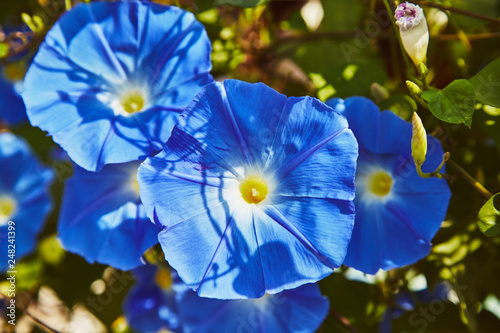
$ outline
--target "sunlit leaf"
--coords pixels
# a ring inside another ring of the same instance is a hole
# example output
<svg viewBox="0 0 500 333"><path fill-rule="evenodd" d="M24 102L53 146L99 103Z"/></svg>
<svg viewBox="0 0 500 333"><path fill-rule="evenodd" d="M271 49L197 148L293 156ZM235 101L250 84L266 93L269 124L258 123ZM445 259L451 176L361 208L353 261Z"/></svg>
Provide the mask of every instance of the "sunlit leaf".
<svg viewBox="0 0 500 333"><path fill-rule="evenodd" d="M473 77L469 80L475 88L476 92L476 97L479 102L496 107L500 107L500 57L489 64Z"/></svg>
<svg viewBox="0 0 500 333"><path fill-rule="evenodd" d="M475 103L475 88L468 80L460 79L454 81L442 90L440 91L427 91L422 94L422 98L427 101L430 111L439 119L449 123L459 124L463 123L470 128L472 123L472 115L474 111Z"/></svg>
<svg viewBox="0 0 500 333"><path fill-rule="evenodd" d="M498 193L490 198L480 210L478 216L478 224L479 228L485 235L490 236L495 236L500 234L500 193Z"/></svg>

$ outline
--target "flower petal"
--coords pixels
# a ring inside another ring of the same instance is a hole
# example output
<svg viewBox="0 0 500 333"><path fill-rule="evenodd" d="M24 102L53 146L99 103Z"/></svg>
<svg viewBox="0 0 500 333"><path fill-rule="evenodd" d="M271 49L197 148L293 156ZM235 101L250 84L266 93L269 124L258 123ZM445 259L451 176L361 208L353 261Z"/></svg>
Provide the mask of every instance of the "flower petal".
<svg viewBox="0 0 500 333"><path fill-rule="evenodd" d="M89 171L98 171L105 165L111 163L122 163L145 158L159 151L169 136L177 117L202 86L214 80L210 74L210 43L202 24L196 21L192 14L175 7L170 7L148 2L126 1L122 2L99 2L88 4L80 4L61 16L47 35L26 75L23 95L31 124L48 132L78 165ZM128 113L124 104L129 91L140 91L143 108L134 113Z"/></svg>
<svg viewBox="0 0 500 333"><path fill-rule="evenodd" d="M69 251L83 256L87 261L108 264L123 270L127 270L138 266L142 264L140 259L143 253L157 242L157 235L160 229L150 222L146 215L137 193L132 182L138 163L133 162L122 165L108 165L99 173L88 172L76 166L74 177L67 179L58 227L59 237L63 246Z"/></svg>

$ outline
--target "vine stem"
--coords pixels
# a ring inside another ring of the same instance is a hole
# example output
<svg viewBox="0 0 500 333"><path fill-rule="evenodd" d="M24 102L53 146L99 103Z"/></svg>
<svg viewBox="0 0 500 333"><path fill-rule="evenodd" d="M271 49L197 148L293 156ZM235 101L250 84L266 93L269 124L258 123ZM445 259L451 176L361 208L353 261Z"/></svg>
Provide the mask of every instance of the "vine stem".
<svg viewBox="0 0 500 333"><path fill-rule="evenodd" d="M351 324L348 319L343 316L334 310L335 309L330 308L330 313L341 323L352 333L359 333Z"/></svg>
<svg viewBox="0 0 500 333"><path fill-rule="evenodd" d="M454 161L450 160L449 159L448 164L453 166L458 172L460 174L464 177L467 182L468 182L475 188L485 197L489 199L493 196L491 192L490 192L479 182L474 178L466 171L456 163Z"/></svg>
<svg viewBox="0 0 500 333"><path fill-rule="evenodd" d="M489 16L479 14L461 9L447 6L438 4L428 1L423 1L417 0L418 4L423 6L436 8L442 10L453 12L467 16L479 19L488 21L493 23L500 24L500 20L497 19Z"/></svg>
<svg viewBox="0 0 500 333"><path fill-rule="evenodd" d="M389 0L383 0L385 6L395 31L398 41L408 72L408 76L413 79L413 64L411 63L410 62L402 42L399 30L399 28L396 23L393 12L388 1Z"/></svg>

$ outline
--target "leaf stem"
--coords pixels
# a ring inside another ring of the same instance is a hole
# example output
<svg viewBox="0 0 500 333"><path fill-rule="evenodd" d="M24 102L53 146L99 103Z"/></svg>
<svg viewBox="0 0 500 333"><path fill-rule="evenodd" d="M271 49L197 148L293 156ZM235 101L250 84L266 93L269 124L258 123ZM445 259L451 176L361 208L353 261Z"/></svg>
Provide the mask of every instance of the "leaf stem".
<svg viewBox="0 0 500 333"><path fill-rule="evenodd" d="M491 192L490 192L479 182L474 178L466 171L456 163L454 161L450 160L449 161L449 165L451 165L457 170L459 174L463 176L467 182L468 182L475 188L485 197L489 199L493 196Z"/></svg>

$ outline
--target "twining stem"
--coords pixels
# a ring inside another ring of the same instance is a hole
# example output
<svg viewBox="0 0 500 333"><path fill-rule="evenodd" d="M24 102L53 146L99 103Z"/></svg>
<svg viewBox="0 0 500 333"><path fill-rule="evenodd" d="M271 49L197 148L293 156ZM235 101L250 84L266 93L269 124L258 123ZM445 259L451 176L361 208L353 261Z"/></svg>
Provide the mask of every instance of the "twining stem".
<svg viewBox="0 0 500 333"><path fill-rule="evenodd" d="M479 19L484 20L498 24L500 24L500 20L496 19L496 18L464 10L452 7L442 5L434 3L435 2L416 0L419 5L436 8L442 10L453 12L467 16Z"/></svg>
<svg viewBox="0 0 500 333"><path fill-rule="evenodd" d="M343 316L334 310L335 309L330 308L330 313L352 333L359 333L351 324L348 319Z"/></svg>
<svg viewBox="0 0 500 333"><path fill-rule="evenodd" d="M452 165L458 172L460 174L464 177L467 182L468 182L475 188L484 196L488 199L489 199L493 196L491 192L490 192L479 182L475 179L466 171L452 160L449 160L449 165Z"/></svg>
<svg viewBox="0 0 500 333"><path fill-rule="evenodd" d="M404 48L399 31L399 28L396 23L393 12L389 4L388 0L383 0L387 11L390 18L396 34L400 48L404 58L408 73L409 78L413 78L413 66L408 57Z"/></svg>

